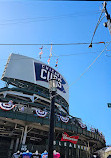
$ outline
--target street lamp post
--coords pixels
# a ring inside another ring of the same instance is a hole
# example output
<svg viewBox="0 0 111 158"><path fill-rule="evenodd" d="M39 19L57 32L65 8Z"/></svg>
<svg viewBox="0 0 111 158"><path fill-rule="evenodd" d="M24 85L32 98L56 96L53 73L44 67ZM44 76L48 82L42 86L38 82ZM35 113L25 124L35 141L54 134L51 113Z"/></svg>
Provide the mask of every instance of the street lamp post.
<svg viewBox="0 0 111 158"><path fill-rule="evenodd" d="M54 134L54 119L55 113L54 115L55 103L55 96L57 89L57 80L53 79L52 79L50 80L49 81L49 89L51 102L50 107L50 122L49 131L49 135L48 150L48 158L53 158L53 148Z"/></svg>

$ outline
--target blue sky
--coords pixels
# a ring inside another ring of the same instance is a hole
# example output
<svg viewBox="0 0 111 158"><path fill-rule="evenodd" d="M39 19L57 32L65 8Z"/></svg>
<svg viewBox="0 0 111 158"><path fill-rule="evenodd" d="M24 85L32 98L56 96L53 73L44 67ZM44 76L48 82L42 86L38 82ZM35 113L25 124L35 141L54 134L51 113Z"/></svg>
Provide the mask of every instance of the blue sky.
<svg viewBox="0 0 111 158"><path fill-rule="evenodd" d="M101 12L102 6L102 1L36 1L0 1L0 44L15 43L46 44L85 43L90 43L92 36ZM69 106L70 114L74 116L82 118L83 122L89 126L93 125L92 126L99 129L105 136L107 144L111 144L111 124L110 119L111 113L111 109L107 107L107 103L111 101L111 69L110 71L111 63L111 59L110 55L111 51L105 51L82 77L76 82L75 82L78 77L84 72L100 53L104 49L105 45L103 44L93 44L92 49L88 48L88 45L83 44L81 45L56 45L52 46L53 55L51 59L50 65L55 69L55 64L57 57L53 57L55 55L59 57L58 61L58 66L57 70L63 75L69 84ZM15 53L39 59L40 45L36 46L6 46L0 45L0 76L1 78L8 57L10 53ZM103 26L103 22L107 20L105 17L100 24L98 28L94 37L93 42L108 42L111 40L111 36L108 29ZM41 61L47 63L48 58L50 50L50 45L43 45L43 53ZM3 87L5 85L3 81L0 81L0 87ZM107 7L110 12L111 4L109 1ZM111 50L111 45L106 49Z"/></svg>

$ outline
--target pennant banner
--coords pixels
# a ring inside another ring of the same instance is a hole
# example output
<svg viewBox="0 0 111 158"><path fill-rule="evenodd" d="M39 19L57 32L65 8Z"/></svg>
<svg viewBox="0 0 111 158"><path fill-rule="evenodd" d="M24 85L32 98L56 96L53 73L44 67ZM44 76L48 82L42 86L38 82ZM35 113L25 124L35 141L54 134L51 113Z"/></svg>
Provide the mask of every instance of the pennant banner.
<svg viewBox="0 0 111 158"><path fill-rule="evenodd" d="M43 46L40 48L38 48L42 50L41 51L39 54L40 60L41 58L42 53L43 54L42 48L43 50Z"/></svg>
<svg viewBox="0 0 111 158"><path fill-rule="evenodd" d="M68 123L69 119L69 117L66 117L60 116L61 121L67 123Z"/></svg>
<svg viewBox="0 0 111 158"><path fill-rule="evenodd" d="M41 109L36 109L36 112L37 116L41 117L45 117L47 114L47 112L45 111L39 110Z"/></svg>
<svg viewBox="0 0 111 158"><path fill-rule="evenodd" d="M57 58L55 67L59 66L58 65L58 60Z"/></svg>
<svg viewBox="0 0 111 158"><path fill-rule="evenodd" d="M14 104L13 106L13 101L11 99L8 103L4 103L0 102L0 107L2 110L6 110L7 111L12 110L15 106Z"/></svg>
<svg viewBox="0 0 111 158"><path fill-rule="evenodd" d="M53 57L52 56L52 43L51 45L50 54L49 58Z"/></svg>
<svg viewBox="0 0 111 158"><path fill-rule="evenodd" d="M84 128L88 127L86 125L79 121L79 123L80 127L84 129Z"/></svg>
<svg viewBox="0 0 111 158"><path fill-rule="evenodd" d="M77 144L77 142L79 138L79 136L69 136L65 131L63 135L62 133L62 136L61 141L68 141L74 144Z"/></svg>
<svg viewBox="0 0 111 158"><path fill-rule="evenodd" d="M50 63L50 58L47 60L48 64Z"/></svg>

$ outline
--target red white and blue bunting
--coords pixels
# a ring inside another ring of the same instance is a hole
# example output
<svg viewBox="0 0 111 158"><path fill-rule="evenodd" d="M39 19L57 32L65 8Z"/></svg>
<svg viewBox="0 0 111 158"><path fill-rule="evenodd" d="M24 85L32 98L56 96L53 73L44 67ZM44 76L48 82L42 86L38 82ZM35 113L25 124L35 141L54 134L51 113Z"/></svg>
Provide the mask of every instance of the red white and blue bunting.
<svg viewBox="0 0 111 158"><path fill-rule="evenodd" d="M37 116L41 117L45 117L46 116L48 112L44 111L43 111L40 109L36 109L36 112Z"/></svg>
<svg viewBox="0 0 111 158"><path fill-rule="evenodd" d="M14 105L12 100L11 100L7 103L0 102L0 107L2 110L6 110L7 111L11 110L16 106Z"/></svg>
<svg viewBox="0 0 111 158"><path fill-rule="evenodd" d="M69 119L69 117L66 117L60 116L61 121L65 123L68 123Z"/></svg>
<svg viewBox="0 0 111 158"><path fill-rule="evenodd" d="M80 127L84 129L85 128L87 127L85 123L84 125L83 123L79 121L79 123Z"/></svg>
<svg viewBox="0 0 111 158"><path fill-rule="evenodd" d="M11 99L8 103L2 102L0 102L0 107L2 110L9 111L13 109L16 105L14 105L12 100ZM36 115L43 118L46 117L46 116L49 112L41 110L42 109L36 109L35 112L36 110ZM68 123L70 118L68 117L70 116L65 117L60 115L57 115L58 121L60 121L60 120L65 123ZM99 134L105 141L105 138L103 134L101 133L103 132L99 132L97 128L97 131L96 129L91 127L90 130L90 131L95 133L95 132L99 133ZM81 128L85 129L87 127L86 124L81 123L83 122L78 121L79 124Z"/></svg>

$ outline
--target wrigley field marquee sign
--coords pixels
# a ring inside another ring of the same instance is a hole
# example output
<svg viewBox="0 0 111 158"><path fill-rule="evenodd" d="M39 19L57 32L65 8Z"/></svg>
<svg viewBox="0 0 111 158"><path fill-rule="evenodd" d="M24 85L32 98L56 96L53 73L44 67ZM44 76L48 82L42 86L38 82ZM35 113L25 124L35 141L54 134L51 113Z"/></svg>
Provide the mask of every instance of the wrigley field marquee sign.
<svg viewBox="0 0 111 158"><path fill-rule="evenodd" d="M11 82L9 83L15 85L18 83L22 83L27 82L29 83L38 85L43 87L49 89L49 85L48 81L53 78L57 79L58 83L57 90L57 94L58 94L64 98L67 102L68 104L69 98L69 87L67 82L63 76L57 71L48 65L38 60L32 58L17 54L13 54L13 52L9 57L6 65L2 76L2 80L7 81L9 80Z"/></svg>

